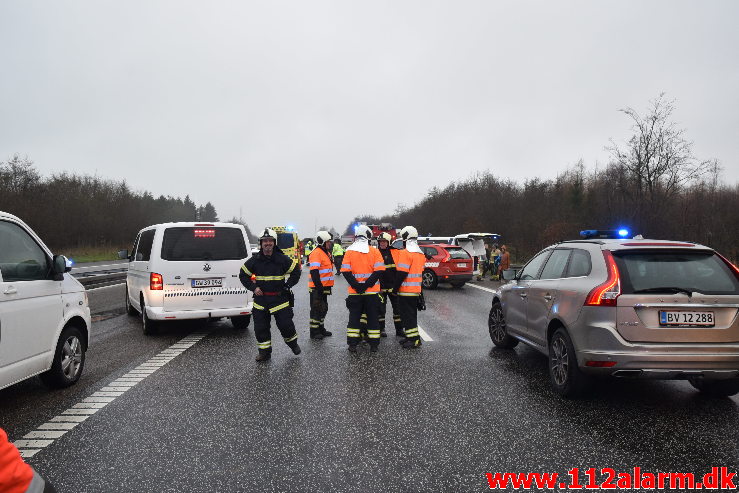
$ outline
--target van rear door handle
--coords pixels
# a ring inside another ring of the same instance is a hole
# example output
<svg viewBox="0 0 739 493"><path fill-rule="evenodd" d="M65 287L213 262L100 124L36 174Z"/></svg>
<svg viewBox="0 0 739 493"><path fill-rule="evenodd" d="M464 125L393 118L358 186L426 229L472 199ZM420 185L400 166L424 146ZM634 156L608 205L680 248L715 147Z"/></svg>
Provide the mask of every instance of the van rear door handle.
<svg viewBox="0 0 739 493"><path fill-rule="evenodd" d="M551 301L553 298L550 294L546 294L542 297L547 301Z"/></svg>
<svg viewBox="0 0 739 493"><path fill-rule="evenodd" d="M3 293L7 295L14 294L18 293L17 292L16 288L13 286L8 286L4 291Z"/></svg>

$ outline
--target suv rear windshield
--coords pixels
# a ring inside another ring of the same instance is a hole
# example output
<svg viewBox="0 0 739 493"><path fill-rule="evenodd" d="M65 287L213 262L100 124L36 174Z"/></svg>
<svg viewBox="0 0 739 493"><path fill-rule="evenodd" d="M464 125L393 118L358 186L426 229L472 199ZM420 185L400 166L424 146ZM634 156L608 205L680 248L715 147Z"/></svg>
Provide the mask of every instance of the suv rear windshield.
<svg viewBox="0 0 739 493"><path fill-rule="evenodd" d="M455 259L470 259L469 255L464 249L460 248L448 248L447 246L446 250L449 254L450 255L450 259L454 260Z"/></svg>
<svg viewBox="0 0 739 493"><path fill-rule="evenodd" d="M288 249L294 247L294 235L291 233L278 233L277 236L278 237L277 242L277 247L283 250Z"/></svg>
<svg viewBox="0 0 739 493"><path fill-rule="evenodd" d="M233 260L238 260L248 257L243 235L240 229L227 227L204 228L184 227L174 227L165 229L161 254L162 260L177 261Z"/></svg>
<svg viewBox="0 0 739 493"><path fill-rule="evenodd" d="M625 294L644 293L663 293L670 294L682 290L707 294L739 294L739 281L724 261L712 252L670 250L654 251L615 251L613 254L622 276L622 289Z"/></svg>

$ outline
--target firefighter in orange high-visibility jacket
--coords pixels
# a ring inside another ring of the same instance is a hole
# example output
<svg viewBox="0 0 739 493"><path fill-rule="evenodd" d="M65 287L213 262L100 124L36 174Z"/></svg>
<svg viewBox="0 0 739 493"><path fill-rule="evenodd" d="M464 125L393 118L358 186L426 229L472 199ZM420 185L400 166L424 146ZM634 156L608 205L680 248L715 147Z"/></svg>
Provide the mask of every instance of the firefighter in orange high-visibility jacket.
<svg viewBox="0 0 739 493"><path fill-rule="evenodd" d="M367 334L371 352L377 352L380 341L379 314L379 306L381 299L379 279L381 274L385 269L385 264L382 256L377 248L369 245L369 241L372 237L372 230L364 225L356 227L354 243L346 250L341 267L341 271L348 284L348 295L346 303L349 311L349 321L347 327L347 340L349 352L357 352L357 346L361 338L360 329L360 320L363 313L367 313Z"/></svg>
<svg viewBox="0 0 739 493"><path fill-rule="evenodd" d="M332 235L326 231L318 231L315 238L316 248L310 253L308 262L310 277L308 283L308 287L310 302L310 337L319 340L332 335L332 332L326 330L324 324L325 319L328 309L328 297L331 293L335 281L334 276L334 266L332 260Z"/></svg>
<svg viewBox="0 0 739 493"><path fill-rule="evenodd" d="M425 265L426 259L417 242L418 233L415 227L407 226L401 230L399 237L403 240L405 248L401 250L396 260L397 274L393 291L398 294L398 303L402 322L405 333L405 339L401 341L403 348L411 349L420 347L421 343L417 320L417 309L422 287L422 276Z"/></svg>
<svg viewBox="0 0 739 493"><path fill-rule="evenodd" d="M51 483L47 482L29 465L23 460L18 449L13 444L9 442L7 435L4 430L0 428L0 492L5 493L55 493L56 491Z"/></svg>

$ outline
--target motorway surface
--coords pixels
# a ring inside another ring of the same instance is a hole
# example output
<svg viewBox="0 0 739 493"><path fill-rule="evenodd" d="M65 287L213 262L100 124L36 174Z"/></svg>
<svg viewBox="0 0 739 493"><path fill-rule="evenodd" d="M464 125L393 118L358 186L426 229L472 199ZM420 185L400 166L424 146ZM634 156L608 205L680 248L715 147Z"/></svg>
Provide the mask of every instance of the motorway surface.
<svg viewBox="0 0 739 493"><path fill-rule="evenodd" d="M521 344L514 350L493 350L486 325L491 293L469 285L459 291L445 287L427 293L427 311L420 313L419 323L431 339L419 350L402 350L392 335L382 341L379 353L348 354L343 330L346 323L345 282L340 280L331 299L326 325L336 335L323 341L309 340L306 274L296 291L296 318L303 354L294 357L273 327L274 355L268 364L255 363L256 349L252 326L245 332L235 331L226 320L207 324L171 322L154 338L142 335L139 320L123 314L123 286L102 288L90 292L91 304L97 315L85 369L79 384L61 391L48 391L36 378L0 391L0 424L15 441L27 435L52 437L49 444L27 460L62 492L201 492L272 491L411 492L486 491L485 472L557 472L563 475L573 467L610 467L628 472L636 465L649 472L671 471L705 473L714 465L737 470L738 398L706 400L685 382L605 381L584 401L565 401L548 388L546 358ZM38 427L62 422L72 430L44 435ZM496 285L486 280L476 285L489 289ZM67 417L80 416L76 425Z"/></svg>

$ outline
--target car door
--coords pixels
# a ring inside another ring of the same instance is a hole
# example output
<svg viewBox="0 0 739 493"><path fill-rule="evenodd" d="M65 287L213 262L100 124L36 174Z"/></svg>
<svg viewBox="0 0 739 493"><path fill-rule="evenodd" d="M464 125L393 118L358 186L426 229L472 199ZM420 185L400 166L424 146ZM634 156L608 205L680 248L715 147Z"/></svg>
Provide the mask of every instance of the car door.
<svg viewBox="0 0 739 493"><path fill-rule="evenodd" d="M557 248L552 251L538 277L530 281L528 292L526 332L530 339L540 345L545 346L547 329L550 313L558 298L558 286L564 274L572 249Z"/></svg>
<svg viewBox="0 0 739 493"><path fill-rule="evenodd" d="M539 272L552 250L544 250L538 254L527 263L509 288L501 291L505 314L506 326L509 331L528 337L526 330L527 324L527 300L531 283L534 279L538 278Z"/></svg>
<svg viewBox="0 0 739 493"><path fill-rule="evenodd" d="M138 233L135 239L128 260L127 287L128 295L133 306L137 307L139 306L138 291L139 293L138 280L134 268L133 260L134 260L140 239L141 233Z"/></svg>
<svg viewBox="0 0 739 493"><path fill-rule="evenodd" d="M56 346L56 333L63 318L63 307L61 293L61 281L54 281L51 271L51 260L46 252L26 229L15 222L0 220L0 387L27 377L47 369Z"/></svg>

